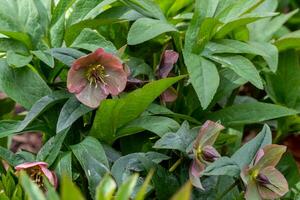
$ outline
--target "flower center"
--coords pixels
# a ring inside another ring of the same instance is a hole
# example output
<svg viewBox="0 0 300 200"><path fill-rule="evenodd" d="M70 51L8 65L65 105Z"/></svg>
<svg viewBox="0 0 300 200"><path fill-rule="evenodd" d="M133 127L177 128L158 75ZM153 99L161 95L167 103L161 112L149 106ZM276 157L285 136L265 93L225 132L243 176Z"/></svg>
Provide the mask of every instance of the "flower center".
<svg viewBox="0 0 300 200"><path fill-rule="evenodd" d="M41 169L37 168L33 167L35 168L31 168L27 170L27 172L32 180L41 188L45 187L44 186L43 179L43 173L39 170Z"/></svg>
<svg viewBox="0 0 300 200"><path fill-rule="evenodd" d="M90 85L95 84L96 89L99 83L106 84L105 80L103 79L108 76L105 72L104 66L100 64L93 64L89 66L86 72L86 76L87 78L90 83Z"/></svg>

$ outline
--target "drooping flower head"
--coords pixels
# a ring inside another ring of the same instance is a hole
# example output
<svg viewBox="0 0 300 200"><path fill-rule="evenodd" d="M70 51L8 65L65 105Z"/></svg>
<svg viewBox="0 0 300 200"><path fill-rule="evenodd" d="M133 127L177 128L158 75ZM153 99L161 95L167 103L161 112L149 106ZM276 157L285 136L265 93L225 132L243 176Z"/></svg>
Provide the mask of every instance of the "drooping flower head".
<svg viewBox="0 0 300 200"><path fill-rule="evenodd" d="M200 181L201 174L209 163L213 162L220 157L220 155L214 147L212 146L215 142L221 130L225 129L224 128L221 124L211 121L206 121L201 128L193 146L193 152L194 158L191 165L189 173L190 179L192 183L195 187L203 189L202 185Z"/></svg>
<svg viewBox="0 0 300 200"><path fill-rule="evenodd" d="M117 95L124 90L126 85L127 79L127 74L123 67L123 65L119 58L114 55L110 53L105 52L101 47L94 52L82 57L78 59L73 63L71 68L68 73L67 85L69 92L74 93L79 101L88 106L94 108L98 107L103 99L106 99L109 94L113 95Z"/></svg>
<svg viewBox="0 0 300 200"><path fill-rule="evenodd" d="M26 163L25 163L15 166L15 170L18 171L24 170L36 184L40 187L44 189L44 177L46 177L51 184L56 188L57 186L57 178L56 174L48 169L48 164L44 162L28 162Z"/></svg>
<svg viewBox="0 0 300 200"><path fill-rule="evenodd" d="M160 64L156 72L156 76L160 79L168 77L170 73L173 68L179 57L179 54L176 52L172 50L165 50L162 55L161 58ZM161 97L163 102L172 102L176 100L177 98L177 92L172 86L162 93Z"/></svg>
<svg viewBox="0 0 300 200"><path fill-rule="evenodd" d="M275 167L280 160L283 154L286 151L286 147L282 145L270 144L272 145L267 145L262 149L258 151L250 166L245 167L241 174L243 181L247 187L245 195L246 200L250 200L254 199L258 200L267 199L276 199L282 196L288 192L288 183L284 177Z"/></svg>

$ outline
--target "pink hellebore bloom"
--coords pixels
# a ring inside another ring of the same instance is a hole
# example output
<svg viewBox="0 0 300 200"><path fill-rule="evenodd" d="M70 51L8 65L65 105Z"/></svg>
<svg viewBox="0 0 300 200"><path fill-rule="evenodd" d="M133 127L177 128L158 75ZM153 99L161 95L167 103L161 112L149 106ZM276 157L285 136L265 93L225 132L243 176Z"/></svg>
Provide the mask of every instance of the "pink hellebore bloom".
<svg viewBox="0 0 300 200"><path fill-rule="evenodd" d="M246 200L251 200L276 199L284 195L288 192L288 183L284 177L275 167L280 160L283 154L286 150L286 146L273 144L271 145L267 145L262 149L257 152L256 156L250 165L246 167L241 173L242 178L247 187L245 195Z"/></svg>
<svg viewBox="0 0 300 200"><path fill-rule="evenodd" d="M165 50L162 55L161 58L160 64L156 72L157 77L160 79L168 77L170 73L173 68L179 57L179 54L176 52L172 50ZM176 100L177 98L177 92L172 86L162 93L161 97L163 102L172 102Z"/></svg>
<svg viewBox="0 0 300 200"><path fill-rule="evenodd" d="M43 176L47 177L47 178L52 185L56 188L57 186L57 178L56 174L48 169L48 164L44 162L29 162L25 163L15 166L15 170L18 171L24 170L36 184L43 188L44 187Z"/></svg>
<svg viewBox="0 0 300 200"><path fill-rule="evenodd" d="M106 99L109 94L113 95L117 95L124 90L126 85L127 79L127 74L120 59L114 55L110 53L105 52L104 49L100 48L94 52L82 57L78 59L73 63L71 68L68 73L67 84L68 89L70 93L74 93L79 101L88 106L92 108L98 107L103 99Z"/></svg>
<svg viewBox="0 0 300 200"><path fill-rule="evenodd" d="M204 170L206 166L221 157L217 150L212 146L216 140L221 130L225 129L224 128L221 124L211 121L206 121L201 128L201 129L196 139L194 144L193 149L194 158L189 171L189 176L192 183L195 187L202 189L204 189L200 181L201 174Z"/></svg>

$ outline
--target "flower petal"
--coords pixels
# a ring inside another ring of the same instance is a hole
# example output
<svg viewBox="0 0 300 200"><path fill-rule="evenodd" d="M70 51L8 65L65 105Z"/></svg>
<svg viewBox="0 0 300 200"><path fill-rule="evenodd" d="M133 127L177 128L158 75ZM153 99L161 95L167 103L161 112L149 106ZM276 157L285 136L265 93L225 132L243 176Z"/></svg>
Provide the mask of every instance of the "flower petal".
<svg viewBox="0 0 300 200"><path fill-rule="evenodd" d="M102 85L98 84L97 88L93 85L87 84L84 88L80 93L76 94L77 99L84 104L92 108L97 108L100 104L100 102L108 96L108 93L107 93L103 90Z"/></svg>
<svg viewBox="0 0 300 200"><path fill-rule="evenodd" d="M201 174L201 172L205 169L205 165L204 164L200 162L195 159L192 162L192 163L189 170L189 178L192 184L192 185L196 187L204 190L203 186L202 185L200 180Z"/></svg>
<svg viewBox="0 0 300 200"><path fill-rule="evenodd" d="M27 163L23 163L19 165L15 166L15 170L18 170L16 171L26 169L37 166L42 167L48 167L48 163L44 162L25 162Z"/></svg>
<svg viewBox="0 0 300 200"><path fill-rule="evenodd" d="M106 69L107 78L106 76L104 80L107 84L105 86L109 93L110 93L113 95L117 95L125 89L127 81L127 75L125 71L121 69L117 70L116 69L112 69L108 68L110 69Z"/></svg>
<svg viewBox="0 0 300 200"><path fill-rule="evenodd" d="M163 102L174 102L177 98L178 95L176 90L172 87L169 88L162 93L161 96Z"/></svg>
<svg viewBox="0 0 300 200"><path fill-rule="evenodd" d="M48 179L50 183L51 183L54 187L56 183L57 185L57 180L55 180L55 177L54 177L52 172L47 168L45 167L41 167L41 170L43 173Z"/></svg>
<svg viewBox="0 0 300 200"><path fill-rule="evenodd" d="M93 64L98 64L101 58L102 52L104 52L105 51L101 48L99 49L98 49L92 53L89 54L85 56L83 56L79 58L74 61L71 68L75 70L82 69L80 68L85 68Z"/></svg>
<svg viewBox="0 0 300 200"><path fill-rule="evenodd" d="M167 50L163 53L162 57L158 71L159 74L157 75L161 78L166 78L169 74L173 68L174 64L177 62L179 55L178 53L172 50Z"/></svg>
<svg viewBox="0 0 300 200"><path fill-rule="evenodd" d="M262 200L262 199L258 191L258 189L255 181L251 179L249 179L245 195L245 199L248 200Z"/></svg>
<svg viewBox="0 0 300 200"><path fill-rule="evenodd" d="M77 93L81 92L84 87L88 84L88 81L85 76L85 69L81 69L75 70L72 68L71 68L68 73L67 82L67 87L70 93Z"/></svg>
<svg viewBox="0 0 300 200"><path fill-rule="evenodd" d="M265 190L267 189L259 189L263 198L270 199L272 199L280 197L284 195L288 192L288 184L285 178L275 167L271 166L270 166L261 170L261 174L265 175L270 183L270 184L263 185L269 190ZM270 190L271 192L267 191Z"/></svg>
<svg viewBox="0 0 300 200"><path fill-rule="evenodd" d="M277 164L280 160L283 154L286 150L286 146L274 144L270 144L272 145L267 145L263 148L264 154L260 160L253 166L254 170L258 169L259 170L269 166L276 166Z"/></svg>
<svg viewBox="0 0 300 200"><path fill-rule="evenodd" d="M213 146L208 145L203 148L202 158L206 161L210 162L214 162L217 159L221 157L221 156L218 152Z"/></svg>
<svg viewBox="0 0 300 200"><path fill-rule="evenodd" d="M220 131L224 129L224 128L221 124L208 120L203 124L197 137L195 142L194 147L196 149L200 146L202 147L208 145L213 145L218 136Z"/></svg>
<svg viewBox="0 0 300 200"><path fill-rule="evenodd" d="M104 51L99 50L99 49L95 51L98 53L98 56L101 56L99 62L100 64L104 66L105 69L109 68L110 69L117 69L124 70L123 67L123 65L120 59L116 56L114 54L108 53Z"/></svg>
<svg viewBox="0 0 300 200"><path fill-rule="evenodd" d="M256 154L253 164L254 165L258 163L258 162L264 155L265 154L263 149L259 149L257 153Z"/></svg>

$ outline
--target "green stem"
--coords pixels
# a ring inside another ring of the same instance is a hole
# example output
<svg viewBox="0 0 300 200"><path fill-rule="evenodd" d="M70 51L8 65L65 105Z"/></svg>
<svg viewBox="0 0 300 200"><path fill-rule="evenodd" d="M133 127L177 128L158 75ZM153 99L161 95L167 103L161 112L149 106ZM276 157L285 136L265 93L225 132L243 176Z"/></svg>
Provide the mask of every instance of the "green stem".
<svg viewBox="0 0 300 200"><path fill-rule="evenodd" d="M181 158L176 161L169 170L169 172L173 172L181 163L183 160L182 156Z"/></svg>
<svg viewBox="0 0 300 200"><path fill-rule="evenodd" d="M219 194L217 198L216 199L216 200L220 200L228 194L226 193L229 193L236 185L237 187L237 185L239 182L239 180L236 180L234 183L229 186L229 188L227 188L220 196Z"/></svg>

